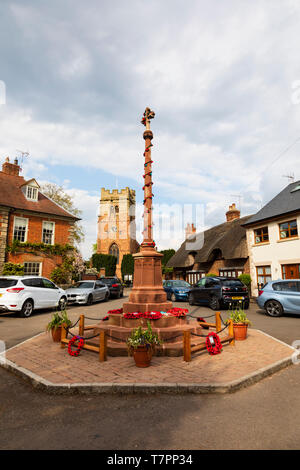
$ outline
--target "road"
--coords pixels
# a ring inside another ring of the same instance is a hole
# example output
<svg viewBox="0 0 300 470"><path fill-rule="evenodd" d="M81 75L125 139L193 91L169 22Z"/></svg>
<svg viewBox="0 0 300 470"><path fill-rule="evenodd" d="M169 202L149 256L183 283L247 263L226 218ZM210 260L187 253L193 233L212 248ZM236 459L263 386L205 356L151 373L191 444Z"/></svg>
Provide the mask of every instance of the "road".
<svg viewBox="0 0 300 470"><path fill-rule="evenodd" d="M135 449L297 449L300 445L299 425L300 421L300 366L292 366L248 388L232 394L218 395L190 395L116 396L53 396L37 391L17 377L0 368L0 449ZM27 319L20 319L13 315L0 317L1 338L10 346L44 330L45 325L51 316L51 311L37 314ZM288 316L277 319L267 317L252 303L248 315L254 326L290 344L300 337L300 317ZM81 312L94 317L104 316L109 308L118 308L125 301L121 299L86 307L71 307L68 314L74 321ZM190 312L204 316L212 313L210 309L191 307ZM223 311L222 316L226 319L227 313Z"/></svg>

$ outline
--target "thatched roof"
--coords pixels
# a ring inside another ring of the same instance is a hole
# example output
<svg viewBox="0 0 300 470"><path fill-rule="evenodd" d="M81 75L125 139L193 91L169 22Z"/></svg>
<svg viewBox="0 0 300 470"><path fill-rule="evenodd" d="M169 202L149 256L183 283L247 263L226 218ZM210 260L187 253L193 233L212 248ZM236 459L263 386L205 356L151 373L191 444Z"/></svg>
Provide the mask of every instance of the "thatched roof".
<svg viewBox="0 0 300 470"><path fill-rule="evenodd" d="M246 238L246 229L240 225L246 223L251 216L246 216L235 220L218 225L188 238L183 243L179 249L169 261L167 267L190 267L197 263L203 263L211 261L214 257L214 253L221 251L222 258L227 259L248 258Z"/></svg>

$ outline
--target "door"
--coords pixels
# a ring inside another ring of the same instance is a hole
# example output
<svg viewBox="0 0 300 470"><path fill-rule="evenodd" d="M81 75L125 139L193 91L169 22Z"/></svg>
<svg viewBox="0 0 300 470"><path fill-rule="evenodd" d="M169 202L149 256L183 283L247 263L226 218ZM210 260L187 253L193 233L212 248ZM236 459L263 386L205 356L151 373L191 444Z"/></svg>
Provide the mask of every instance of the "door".
<svg viewBox="0 0 300 470"><path fill-rule="evenodd" d="M50 280L43 278L40 280L42 281L43 289L42 289L44 297L44 307L47 308L54 307L58 305L60 294L59 290Z"/></svg>
<svg viewBox="0 0 300 470"><path fill-rule="evenodd" d="M283 279L300 279L300 265L298 264L290 264L288 265L283 265L282 267Z"/></svg>
<svg viewBox="0 0 300 470"><path fill-rule="evenodd" d="M279 296L278 298L284 309L286 313L300 313L300 281L284 281L286 282L281 282L274 284L274 289Z"/></svg>
<svg viewBox="0 0 300 470"><path fill-rule="evenodd" d="M192 293L196 302L201 302L205 301L205 286L206 278L201 278L203 279L200 279L196 286L191 290Z"/></svg>
<svg viewBox="0 0 300 470"><path fill-rule="evenodd" d="M26 287L26 298L32 298L34 303L34 308L36 309L40 309L45 308L45 297L46 299L45 291L44 287L42 283L42 279L39 277L35 277L37 278L33 278L23 279L22 282Z"/></svg>
<svg viewBox="0 0 300 470"><path fill-rule="evenodd" d="M95 285L95 289L94 291L96 300L103 300L105 297L106 293L106 289L105 285L100 282L96 282Z"/></svg>

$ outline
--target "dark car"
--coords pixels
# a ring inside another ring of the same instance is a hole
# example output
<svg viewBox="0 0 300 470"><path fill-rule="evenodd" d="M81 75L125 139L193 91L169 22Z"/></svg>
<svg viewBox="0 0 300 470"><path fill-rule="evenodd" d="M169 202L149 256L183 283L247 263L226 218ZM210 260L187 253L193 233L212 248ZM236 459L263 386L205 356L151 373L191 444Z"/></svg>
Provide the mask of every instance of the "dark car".
<svg viewBox="0 0 300 470"><path fill-rule="evenodd" d="M98 280L109 288L110 296L110 297L114 297L118 298L123 297L123 287L122 283L120 279L116 277L102 277Z"/></svg>
<svg viewBox="0 0 300 470"><path fill-rule="evenodd" d="M249 295L247 287L238 279L234 278L216 277L207 277L200 279L198 283L189 291L189 302L191 306L198 303L208 304L213 310L217 310L222 307L228 307L231 305L241 302L245 309L249 309Z"/></svg>
<svg viewBox="0 0 300 470"><path fill-rule="evenodd" d="M163 282L163 287L167 294L167 299L172 301L176 301L180 300L187 301L188 299L188 294L191 288L191 285L187 282L183 280L166 280L164 281Z"/></svg>

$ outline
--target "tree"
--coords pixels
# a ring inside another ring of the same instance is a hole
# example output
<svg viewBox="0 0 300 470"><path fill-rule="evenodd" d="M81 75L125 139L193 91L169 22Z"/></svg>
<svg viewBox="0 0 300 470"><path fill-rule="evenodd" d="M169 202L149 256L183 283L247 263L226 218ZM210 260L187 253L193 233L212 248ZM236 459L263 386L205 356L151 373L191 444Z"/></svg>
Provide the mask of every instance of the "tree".
<svg viewBox="0 0 300 470"><path fill-rule="evenodd" d="M105 267L105 275L108 276L113 276L115 275L117 259L115 256L106 254L100 254L94 253L92 256L92 266L96 268L99 272L101 268Z"/></svg>
<svg viewBox="0 0 300 470"><path fill-rule="evenodd" d="M133 254L125 254L123 257L121 265L121 271L123 279L125 275L133 275L134 273L134 259L132 255Z"/></svg>
<svg viewBox="0 0 300 470"><path fill-rule="evenodd" d="M164 267L166 266L168 262L172 257L175 253L175 250L173 249L166 249L168 250L163 250L159 252L164 255L163 256L161 263L162 263L162 267Z"/></svg>
<svg viewBox="0 0 300 470"><path fill-rule="evenodd" d="M67 194L64 190L62 186L59 186L53 183L48 183L41 186L41 192L46 196L76 217L80 217L82 212L78 209L74 207L73 197ZM83 228L79 222L75 222L74 227L74 240L77 244L81 243L84 239L84 235Z"/></svg>

